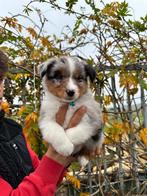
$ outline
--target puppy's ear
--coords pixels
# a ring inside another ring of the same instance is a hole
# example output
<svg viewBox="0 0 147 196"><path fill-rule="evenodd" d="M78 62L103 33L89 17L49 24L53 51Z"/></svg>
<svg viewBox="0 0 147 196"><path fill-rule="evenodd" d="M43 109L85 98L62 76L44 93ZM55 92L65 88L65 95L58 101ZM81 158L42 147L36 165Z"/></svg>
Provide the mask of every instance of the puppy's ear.
<svg viewBox="0 0 147 196"><path fill-rule="evenodd" d="M41 78L43 78L44 74L45 75L47 68L46 64L44 63L43 63L39 65L37 69L38 73Z"/></svg>
<svg viewBox="0 0 147 196"><path fill-rule="evenodd" d="M55 59L51 59L43 63L38 66L38 73L42 79L44 77L46 73L50 71L50 70L56 62Z"/></svg>
<svg viewBox="0 0 147 196"><path fill-rule="evenodd" d="M87 64L85 65L85 69L87 77L89 77L91 82L93 83L96 77L96 73L95 69L91 66Z"/></svg>

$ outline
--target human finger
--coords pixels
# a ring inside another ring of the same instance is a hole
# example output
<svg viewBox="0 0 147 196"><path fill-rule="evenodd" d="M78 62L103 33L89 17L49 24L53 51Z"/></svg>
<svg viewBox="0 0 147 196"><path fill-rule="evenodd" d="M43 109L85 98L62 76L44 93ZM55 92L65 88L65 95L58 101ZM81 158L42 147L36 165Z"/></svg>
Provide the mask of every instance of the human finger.
<svg viewBox="0 0 147 196"><path fill-rule="evenodd" d="M89 158L92 159L96 157L98 155L100 155L101 151L102 150L98 147L96 147L92 149L89 151Z"/></svg>
<svg viewBox="0 0 147 196"><path fill-rule="evenodd" d="M83 117L86 112L86 110L87 110L85 106L80 107L76 112L75 112L70 121L67 128L69 129L70 128L74 127L79 124L79 123Z"/></svg>
<svg viewBox="0 0 147 196"><path fill-rule="evenodd" d="M64 122L66 114L68 108L68 104L63 104L59 109L56 115L56 122L60 125L62 126Z"/></svg>

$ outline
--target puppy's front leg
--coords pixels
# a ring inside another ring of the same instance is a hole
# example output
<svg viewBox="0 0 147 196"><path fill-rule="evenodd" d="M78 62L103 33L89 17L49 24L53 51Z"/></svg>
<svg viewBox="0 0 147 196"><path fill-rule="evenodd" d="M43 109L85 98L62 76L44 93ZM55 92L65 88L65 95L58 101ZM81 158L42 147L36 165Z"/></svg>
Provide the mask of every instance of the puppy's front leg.
<svg viewBox="0 0 147 196"><path fill-rule="evenodd" d="M60 125L55 122L51 121L45 122L42 121L40 124L40 128L43 136L43 139L51 144L53 144L52 145L58 153L64 156L67 156L71 155L74 149L74 145L71 142L66 135L65 131L64 130Z"/></svg>
<svg viewBox="0 0 147 196"><path fill-rule="evenodd" d="M66 134L70 141L75 145L79 145L85 143L94 133L94 128L87 123L83 123L78 125L77 126L66 130Z"/></svg>

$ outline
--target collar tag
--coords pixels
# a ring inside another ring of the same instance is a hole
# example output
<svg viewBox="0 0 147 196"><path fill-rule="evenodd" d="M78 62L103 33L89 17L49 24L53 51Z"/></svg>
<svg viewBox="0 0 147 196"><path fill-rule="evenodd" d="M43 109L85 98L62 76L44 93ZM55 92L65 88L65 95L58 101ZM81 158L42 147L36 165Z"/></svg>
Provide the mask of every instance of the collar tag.
<svg viewBox="0 0 147 196"><path fill-rule="evenodd" d="M75 102L73 101L68 104L73 107L75 106Z"/></svg>

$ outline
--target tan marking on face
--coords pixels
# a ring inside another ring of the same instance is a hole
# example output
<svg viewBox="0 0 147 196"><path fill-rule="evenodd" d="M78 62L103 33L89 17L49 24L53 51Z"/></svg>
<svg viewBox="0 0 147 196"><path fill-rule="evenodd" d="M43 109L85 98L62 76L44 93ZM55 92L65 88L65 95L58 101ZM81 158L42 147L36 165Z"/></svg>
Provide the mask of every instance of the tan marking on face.
<svg viewBox="0 0 147 196"><path fill-rule="evenodd" d="M52 93L53 95L62 99L66 99L66 91L67 81L66 79L63 83L63 80L60 84L60 81L57 85L57 83L52 81L53 80L47 80L46 78L46 84L48 91Z"/></svg>
<svg viewBox="0 0 147 196"><path fill-rule="evenodd" d="M48 75L50 76L48 77L47 76L45 82L49 92L50 92L55 96L61 99L66 99L66 91L67 85L69 78L69 74L70 76L68 68L63 64L62 66L57 67L57 65L55 65L52 71ZM48 78L50 78L51 76L51 79Z"/></svg>

